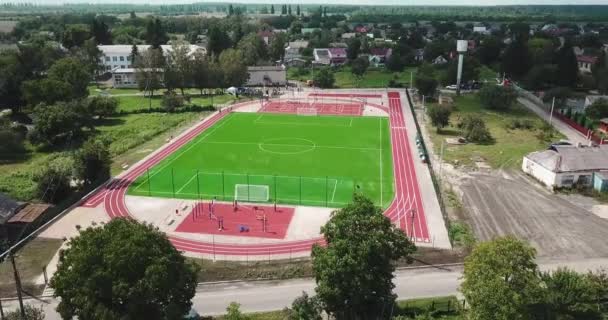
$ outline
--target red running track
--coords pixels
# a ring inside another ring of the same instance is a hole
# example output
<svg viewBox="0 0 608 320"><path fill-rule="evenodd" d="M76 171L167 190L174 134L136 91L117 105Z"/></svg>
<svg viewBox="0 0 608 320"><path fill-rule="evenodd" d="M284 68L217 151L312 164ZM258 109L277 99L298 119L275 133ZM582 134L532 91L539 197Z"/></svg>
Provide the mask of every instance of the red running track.
<svg viewBox="0 0 608 320"><path fill-rule="evenodd" d="M310 93L309 96L330 97L334 97L353 98L382 98L382 94L358 94L338 93Z"/></svg>
<svg viewBox="0 0 608 320"><path fill-rule="evenodd" d="M395 198L384 214L392 220L397 222L406 233L417 241L430 242L429 236L414 166L414 158L409 147L401 105L400 94L396 92L389 92L389 116L391 127L392 145L396 192ZM129 211L125 204L125 196L129 185L140 175L208 128L224 117L228 112L217 113L178 138L170 144L151 156L122 177L113 179L97 192L103 193L104 207L107 213L111 218L124 217L130 217ZM226 244L192 240L168 234L169 239L178 250L199 253L225 255L254 255L287 254L310 251L313 244L323 244L324 240L320 238L264 244ZM232 107L239 108L252 102L245 102ZM94 194L90 198L98 196Z"/></svg>
<svg viewBox="0 0 608 320"><path fill-rule="evenodd" d="M265 103L261 110L258 112L277 113L285 113L296 114L299 108L314 108L317 114L326 115L337 115L360 116L363 112L363 107L362 103L351 103L336 102L332 103L314 102L310 103L297 101L272 101Z"/></svg>

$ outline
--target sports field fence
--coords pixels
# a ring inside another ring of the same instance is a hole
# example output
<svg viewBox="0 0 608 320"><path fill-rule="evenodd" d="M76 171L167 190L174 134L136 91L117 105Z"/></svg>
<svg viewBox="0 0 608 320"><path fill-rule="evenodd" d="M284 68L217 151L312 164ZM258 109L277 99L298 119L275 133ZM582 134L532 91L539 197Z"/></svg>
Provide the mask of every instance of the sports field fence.
<svg viewBox="0 0 608 320"><path fill-rule="evenodd" d="M359 180L354 178L329 176L321 177L249 174L221 172L206 172L199 170L188 170L173 168L169 170L162 168L156 171L148 170L134 181L128 193L133 195L203 200L208 199L215 199L221 201L233 201L288 204L299 205L331 207L340 207L351 202L354 192L360 193L368 197L378 204L386 204L392 197L393 190L381 187L382 180Z"/></svg>

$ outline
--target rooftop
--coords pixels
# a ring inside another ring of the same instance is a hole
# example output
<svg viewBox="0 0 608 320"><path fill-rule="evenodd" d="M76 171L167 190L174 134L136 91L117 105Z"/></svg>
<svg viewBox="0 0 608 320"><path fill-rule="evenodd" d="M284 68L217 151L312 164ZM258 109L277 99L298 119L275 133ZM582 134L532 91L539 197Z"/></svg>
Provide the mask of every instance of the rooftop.
<svg viewBox="0 0 608 320"><path fill-rule="evenodd" d="M529 153L526 157L547 169L554 172L566 172L587 171L608 170L608 145L603 145L596 147L559 146L552 147L552 149Z"/></svg>

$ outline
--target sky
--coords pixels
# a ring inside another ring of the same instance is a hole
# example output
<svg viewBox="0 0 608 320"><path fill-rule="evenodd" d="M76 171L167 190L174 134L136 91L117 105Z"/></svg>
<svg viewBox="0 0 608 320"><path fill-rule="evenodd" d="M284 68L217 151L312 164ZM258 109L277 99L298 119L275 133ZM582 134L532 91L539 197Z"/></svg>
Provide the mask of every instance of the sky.
<svg viewBox="0 0 608 320"><path fill-rule="evenodd" d="M451 5L480 6L507 5L586 5L608 5L608 0L510 0L426 0L422 1L418 0L331 0L331 4L371 5L402 5L406 6ZM42 4L84 3L115 3L120 4L126 2L122 0L23 0L5 1L8 2L16 3L23 2ZM298 3L323 4L328 4L328 0L309 0L305 1L289 0L239 0L234 3L277 3L294 4ZM181 0L131 0L127 3L134 4L179 4L197 2L225 2L220 0L211 1ZM0 3L5 2L0 0Z"/></svg>

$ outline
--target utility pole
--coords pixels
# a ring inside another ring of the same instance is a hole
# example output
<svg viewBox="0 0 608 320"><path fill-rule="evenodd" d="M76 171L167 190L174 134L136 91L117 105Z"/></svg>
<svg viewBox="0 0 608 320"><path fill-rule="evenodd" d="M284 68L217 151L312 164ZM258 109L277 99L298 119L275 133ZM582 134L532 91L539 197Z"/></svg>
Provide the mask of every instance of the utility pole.
<svg viewBox="0 0 608 320"><path fill-rule="evenodd" d="M20 309L21 319L24 320L26 319L22 296L22 290L21 283L18 271L16 267L15 259L13 254L12 251L9 254L14 273L14 277L16 285L17 293Z"/></svg>
<svg viewBox="0 0 608 320"><path fill-rule="evenodd" d="M554 108L555 102L555 97L553 97L551 107L550 113L549 124L552 125L552 120Z"/></svg>

